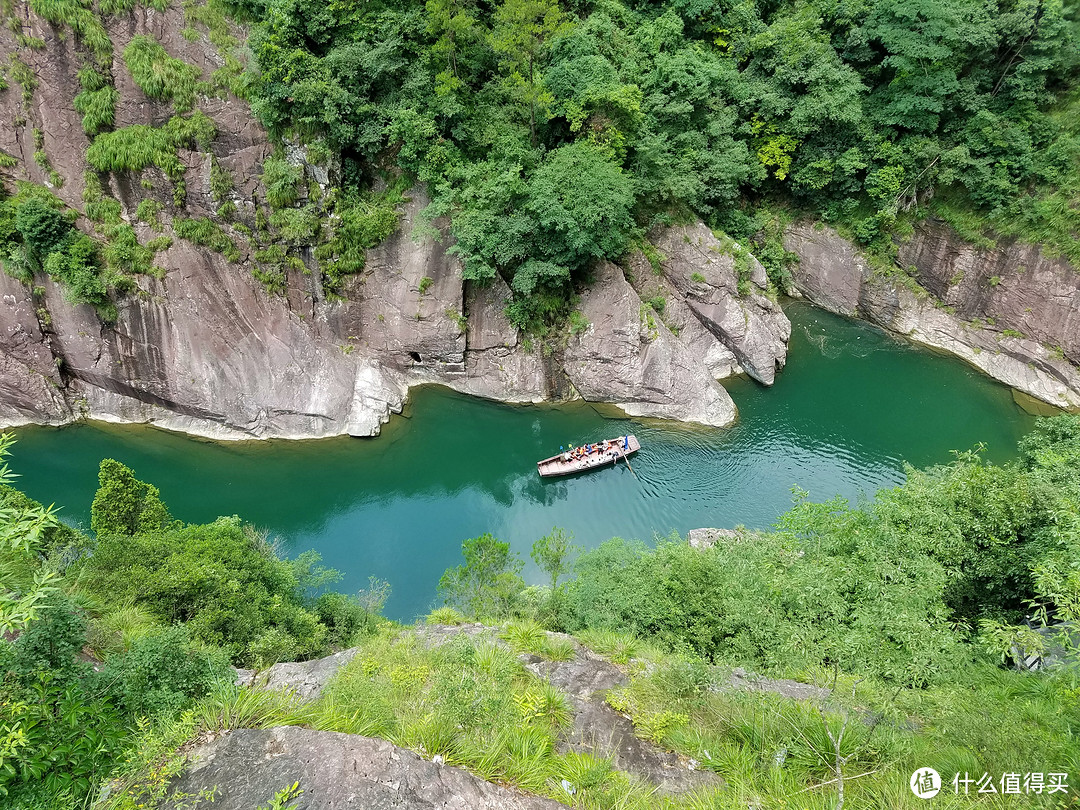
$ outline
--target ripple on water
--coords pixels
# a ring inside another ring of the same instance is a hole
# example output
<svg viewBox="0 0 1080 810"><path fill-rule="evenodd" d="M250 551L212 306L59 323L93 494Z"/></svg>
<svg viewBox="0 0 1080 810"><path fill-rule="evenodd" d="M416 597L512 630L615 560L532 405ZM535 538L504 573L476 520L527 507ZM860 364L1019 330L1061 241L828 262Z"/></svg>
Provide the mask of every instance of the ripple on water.
<svg viewBox="0 0 1080 810"><path fill-rule="evenodd" d="M798 485L820 501L839 494L850 499L902 480L902 459L919 466L950 461L949 451L987 442L991 460L1008 459L1033 420L1016 407L1009 392L956 361L902 345L878 330L798 305L786 306L793 328L788 365L769 389L745 379L725 382L741 412L736 426L722 430L622 418L579 402L557 407L499 405L432 388L414 391L409 419L393 419L379 439L217 444L143 428L82 425L64 429L23 428L11 462L28 494L63 506L67 519L88 524L99 459L114 456L158 487L175 516L196 523L235 513L282 538L291 554L313 548L346 577L337 587L350 592L366 586L371 574L394 586L385 613L406 620L430 608L440 574L460 561L461 540L490 531L527 559L533 541L556 525L573 532L577 544L589 548L614 535L645 540L701 526L769 527L791 503L791 488ZM643 446L630 462L571 479L540 480L534 463L567 445L628 433L638 434ZM525 576L538 583L543 576L530 565Z"/></svg>

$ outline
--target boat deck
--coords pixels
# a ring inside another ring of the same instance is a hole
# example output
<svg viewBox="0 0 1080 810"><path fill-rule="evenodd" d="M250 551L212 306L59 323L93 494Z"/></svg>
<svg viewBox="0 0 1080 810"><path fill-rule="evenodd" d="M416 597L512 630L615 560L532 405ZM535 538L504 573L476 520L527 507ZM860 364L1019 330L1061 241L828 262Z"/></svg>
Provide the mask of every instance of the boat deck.
<svg viewBox="0 0 1080 810"><path fill-rule="evenodd" d="M578 448L573 448L569 451L537 462L538 472L543 477L552 477L568 475L614 464L640 450L640 444L634 435L627 435L591 444L592 452L583 452L587 446Z"/></svg>

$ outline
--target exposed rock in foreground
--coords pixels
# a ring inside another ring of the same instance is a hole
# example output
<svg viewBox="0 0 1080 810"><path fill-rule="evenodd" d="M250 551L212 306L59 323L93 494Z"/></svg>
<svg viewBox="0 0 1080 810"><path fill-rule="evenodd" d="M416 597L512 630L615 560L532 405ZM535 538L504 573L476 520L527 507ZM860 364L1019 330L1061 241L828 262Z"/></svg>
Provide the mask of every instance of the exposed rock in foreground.
<svg viewBox="0 0 1080 810"><path fill-rule="evenodd" d="M555 810L565 805L486 782L460 768L434 763L385 741L359 736L294 727L281 727L264 730L235 730L192 752L192 766L172 784L175 791L192 795L216 787L215 810L246 810L267 805L277 792L299 781L304 793L296 802L298 810L428 810L439 807L448 810ZM177 809L183 802L165 805Z"/></svg>
<svg viewBox="0 0 1080 810"><path fill-rule="evenodd" d="M560 736L559 747L561 751L573 751L611 758L615 767L655 785L660 793L675 794L719 784L719 779L710 771L690 769L688 761L637 736L630 720L604 702L607 690L627 684L629 679L622 669L586 648L568 635L549 633L571 643L576 653L569 661L551 662L531 654L520 654L519 659L532 673L550 682L566 694L574 713L573 725ZM336 672L356 655L358 649L351 649L316 661L275 665L255 678L255 684L263 688L292 690L305 699L316 698ZM474 640L484 639L502 646L507 646L496 634L496 629L479 623L460 625L421 625L414 632L427 645L437 647L464 636Z"/></svg>
<svg viewBox="0 0 1080 810"><path fill-rule="evenodd" d="M574 711L573 726L562 735L560 749L611 758L615 768L637 776L656 786L659 794L680 794L704 787L714 787L721 784L720 778L711 771L695 769L685 758L651 744L636 735L631 720L611 707L605 700L606 691L627 684L629 679L617 666L577 644L577 654L570 661L548 661L533 655L521 656L529 670L548 681L567 694Z"/></svg>
<svg viewBox="0 0 1080 810"><path fill-rule="evenodd" d="M852 244L831 229L799 224L791 226L784 235L785 247L801 257L793 276L797 290L813 303L840 314L862 318L919 343L955 354L993 377L1040 400L1065 408L1080 408L1080 373L1074 363L1080 362L1080 275L1066 263L1047 260L1033 248L1015 245L989 251L977 249L939 227L922 230L900 251L901 262L913 264L915 275L911 286L874 272Z"/></svg>
<svg viewBox="0 0 1080 810"><path fill-rule="evenodd" d="M269 690L288 690L305 700L317 698L333 676L357 655L359 648L350 648L316 660L301 662L289 662L276 664L251 679L252 685Z"/></svg>

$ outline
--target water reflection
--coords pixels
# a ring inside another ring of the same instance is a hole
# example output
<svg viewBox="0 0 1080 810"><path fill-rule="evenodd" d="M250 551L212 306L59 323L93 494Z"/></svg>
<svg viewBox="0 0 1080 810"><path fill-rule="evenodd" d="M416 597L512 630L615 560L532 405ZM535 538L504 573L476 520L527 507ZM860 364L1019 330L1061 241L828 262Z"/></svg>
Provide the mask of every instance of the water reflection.
<svg viewBox="0 0 1080 810"><path fill-rule="evenodd" d="M744 379L727 384L740 411L740 422L727 431L613 417L609 410L578 403L560 407L499 405L433 389L415 391L408 418L393 419L378 439L215 444L146 428L82 425L64 429L20 429L12 466L24 476L19 482L32 496L62 504L67 520L87 522L100 458L115 457L158 486L176 517L195 522L235 513L283 538L293 552L317 548L327 563L345 572L344 590L360 589L372 574L393 583L388 615L408 619L430 606L441 571L459 562L461 540L490 531L527 558L533 541L556 525L573 532L577 543L589 548L614 535L647 539L700 526L768 526L791 504L791 487L803 487L815 498L855 497L901 480L903 459L917 466L947 462L951 451L987 442L991 460L1007 459L1033 418L1016 408L1009 392L959 362L913 349L875 329L797 305L787 307L794 326L788 366L770 390ZM644 445L631 463L568 479L540 480L534 464L569 444L608 438L633 431ZM539 572L527 567L526 576L540 582Z"/></svg>

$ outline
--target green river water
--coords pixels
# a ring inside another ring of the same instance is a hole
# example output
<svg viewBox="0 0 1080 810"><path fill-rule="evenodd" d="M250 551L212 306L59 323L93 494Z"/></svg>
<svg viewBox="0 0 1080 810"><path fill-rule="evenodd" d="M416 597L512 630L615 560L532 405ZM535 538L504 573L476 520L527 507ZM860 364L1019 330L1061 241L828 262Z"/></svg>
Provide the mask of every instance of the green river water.
<svg viewBox="0 0 1080 810"><path fill-rule="evenodd" d="M194 523L234 513L279 537L290 554L313 548L346 576L339 590L356 591L373 575L392 583L388 617L409 620L433 607L437 580L446 567L460 563L460 541L489 531L527 558L533 540L558 525L573 532L578 545L591 548L613 535L645 539L702 526L768 527L790 504L793 485L808 490L815 500L840 494L851 499L901 481L904 461L919 467L949 461L951 451L985 443L989 460L1008 460L1034 419L1015 405L1011 392L958 361L917 349L874 328L792 302L784 307L794 324L788 364L771 389L742 379L726 384L741 413L734 428L719 430L611 416L583 403L558 406L510 406L464 397L440 388L415 389L404 418L394 417L378 438L222 443L202 441L146 427L84 424L62 428L20 428L11 466L22 476L17 484L33 497L62 506L66 520L87 525L99 459L111 456L131 466L140 478L157 485L175 517ZM635 432L643 449L631 459L636 476L622 465L567 480L540 481L534 462L558 451L560 445L610 437ZM542 576L529 564L525 579L538 583Z"/></svg>

